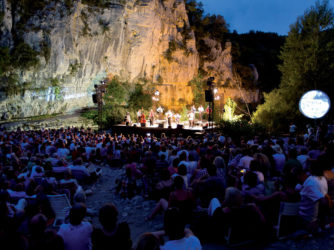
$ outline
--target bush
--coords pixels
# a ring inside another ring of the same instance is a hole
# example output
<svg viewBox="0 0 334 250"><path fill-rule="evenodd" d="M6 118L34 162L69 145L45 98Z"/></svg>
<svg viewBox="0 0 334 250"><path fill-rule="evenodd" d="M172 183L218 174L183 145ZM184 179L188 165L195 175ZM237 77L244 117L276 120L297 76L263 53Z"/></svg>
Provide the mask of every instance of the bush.
<svg viewBox="0 0 334 250"><path fill-rule="evenodd" d="M143 88L142 85L136 83L134 92L131 93L130 96L128 104L128 108L133 111L135 111L141 108L142 108L145 110L149 110L152 106L152 99L150 94L146 93L143 92Z"/></svg>
<svg viewBox="0 0 334 250"><path fill-rule="evenodd" d="M257 124L253 124L243 120L233 122L225 121L221 120L217 125L218 125L218 130L222 132L222 133L231 137L231 138L239 140L241 136L249 138L251 138L257 135L262 135L266 133L266 132L265 128Z"/></svg>
<svg viewBox="0 0 334 250"><path fill-rule="evenodd" d="M17 68L25 69L29 69L32 67L36 67L39 63L38 54L39 53L34 50L27 44L23 42L22 42L15 46L12 52L11 58L12 60L12 65Z"/></svg>

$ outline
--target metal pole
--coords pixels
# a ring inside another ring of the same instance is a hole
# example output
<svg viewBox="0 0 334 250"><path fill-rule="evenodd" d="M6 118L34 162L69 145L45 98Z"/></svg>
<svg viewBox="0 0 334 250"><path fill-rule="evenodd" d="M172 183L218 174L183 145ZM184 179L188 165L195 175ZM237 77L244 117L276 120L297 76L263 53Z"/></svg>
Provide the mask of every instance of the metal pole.
<svg viewBox="0 0 334 250"><path fill-rule="evenodd" d="M97 89L97 93L98 105L98 127L99 131L102 130L102 98L101 87L100 85Z"/></svg>
<svg viewBox="0 0 334 250"><path fill-rule="evenodd" d="M214 98L213 96L212 103L212 125L211 130L212 128L212 135L214 131Z"/></svg>

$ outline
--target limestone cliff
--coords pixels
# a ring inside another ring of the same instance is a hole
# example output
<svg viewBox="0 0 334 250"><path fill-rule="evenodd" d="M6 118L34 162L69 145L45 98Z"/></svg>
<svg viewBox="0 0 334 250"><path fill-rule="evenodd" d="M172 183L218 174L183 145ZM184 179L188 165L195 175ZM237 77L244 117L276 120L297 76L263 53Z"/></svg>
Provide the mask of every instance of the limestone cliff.
<svg viewBox="0 0 334 250"><path fill-rule="evenodd" d="M188 84L198 73L200 59L197 51L194 33L190 28L184 0L110 0L102 7L83 4L83 0L43 0L41 5L36 5L33 13L25 14L26 9L18 3L28 1L0 0L0 47L7 47L12 50L17 42L22 40L38 53L38 64L31 67L12 69L17 77L12 85L16 88L14 94L8 95L4 90L4 86L0 86L0 115L2 119L17 118L56 113L62 113L93 105L91 96L94 90L94 85L106 78L116 76L125 81L132 82L144 80L155 83L158 90L162 93L160 103L171 108L179 109L186 104L191 104L193 99L191 88ZM205 62L204 67L208 72L222 82L232 78L232 71L231 44L227 43L224 49L220 44L207 38L206 43L210 46L213 59L209 62Z"/></svg>
<svg viewBox="0 0 334 250"><path fill-rule="evenodd" d="M61 112L74 109L80 107L92 105L91 96L95 84L105 77L117 75L123 80L132 82L142 78L161 84L165 83L184 86L197 74L198 64L198 55L196 50L194 36L192 32L183 49L178 48L172 53L173 61L167 60L164 55L169 46L170 41L181 43L183 38L180 32L184 25L188 25L188 20L183 0L114 0L105 8L101 8L84 5L79 1L74 1L72 8L68 9L62 1L49 1L45 7L30 17L25 24L23 37L24 41L37 51L42 51L42 44L47 44L49 50L49 59L39 55L40 62L37 68L19 71L19 83L28 83L32 90L27 89L22 95L16 95L9 97L2 93L2 100L0 104L0 111L8 112L10 116L19 117ZM0 45L10 47L14 45L13 32L21 18L19 10L13 10L13 5L7 0L0 0L0 7L4 16L1 25ZM183 53L188 50L192 53Z"/></svg>

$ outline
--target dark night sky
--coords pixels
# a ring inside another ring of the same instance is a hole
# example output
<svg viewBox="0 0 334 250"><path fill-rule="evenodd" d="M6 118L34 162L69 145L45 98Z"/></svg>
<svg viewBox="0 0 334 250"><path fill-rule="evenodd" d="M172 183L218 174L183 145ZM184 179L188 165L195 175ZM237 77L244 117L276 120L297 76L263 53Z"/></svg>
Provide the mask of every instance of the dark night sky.
<svg viewBox="0 0 334 250"><path fill-rule="evenodd" d="M204 6L206 13L222 15L230 26L230 31L236 30L239 33L246 33L252 30L256 31L273 32L286 36L289 30L289 25L295 22L298 16L303 15L304 11L308 9L315 4L316 0L201 0ZM328 0L332 8L334 5L334 0Z"/></svg>

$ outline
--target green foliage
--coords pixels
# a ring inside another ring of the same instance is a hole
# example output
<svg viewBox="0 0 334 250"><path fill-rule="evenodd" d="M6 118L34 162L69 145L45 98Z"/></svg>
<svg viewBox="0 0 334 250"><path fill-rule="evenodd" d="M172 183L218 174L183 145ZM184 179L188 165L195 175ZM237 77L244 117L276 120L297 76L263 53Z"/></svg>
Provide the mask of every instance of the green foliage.
<svg viewBox="0 0 334 250"><path fill-rule="evenodd" d="M70 75L73 75L71 76L75 75L82 66L76 59L75 63L70 63L69 67Z"/></svg>
<svg viewBox="0 0 334 250"><path fill-rule="evenodd" d="M116 2L117 1L105 0L82 0L82 3L92 7L106 8L110 6L111 3L116 4L124 5L126 4L126 0L119 0Z"/></svg>
<svg viewBox="0 0 334 250"><path fill-rule="evenodd" d="M184 106L183 105L182 110L180 114L181 116L180 121L185 122L183 121L188 121L188 110L186 106Z"/></svg>
<svg viewBox="0 0 334 250"><path fill-rule="evenodd" d="M282 50L281 55L282 63L279 68L282 73L282 79L279 88L265 95L265 100L264 104L260 105L253 116L253 121L266 126L272 130L276 130L283 129L283 125L292 120L296 121L302 118L298 108L298 103L303 93L312 89L317 89L324 90L332 100L334 96L334 91L331 85L334 78L334 44L333 40L334 34L333 26L334 20L334 11L329 7L328 0L321 3L317 2L316 5L305 12L304 16L298 18L296 23L291 26L290 31Z"/></svg>
<svg viewBox="0 0 334 250"><path fill-rule="evenodd" d="M73 6L73 2L75 1L71 0L65 0L64 3L67 9L71 9Z"/></svg>
<svg viewBox="0 0 334 250"><path fill-rule="evenodd" d="M0 12L0 25L2 23L4 18L5 12L1 11Z"/></svg>
<svg viewBox="0 0 334 250"><path fill-rule="evenodd" d="M147 112L152 106L152 102L151 93L144 91L143 85L139 84L135 84L134 89L127 83L119 81L117 77L114 77L108 84L107 82L106 92L104 96L104 102L102 120L105 128L113 124L121 123L124 119L127 110L133 118L136 116L135 114L137 110L143 108ZM89 110L82 115L89 119L93 119L96 124L97 122L97 110Z"/></svg>
<svg viewBox="0 0 334 250"><path fill-rule="evenodd" d="M17 9L18 7L22 10L21 11L22 18L26 20L33 15L38 11L42 10L45 8L49 1L47 0L9 0L9 2L15 5Z"/></svg>
<svg viewBox="0 0 334 250"><path fill-rule="evenodd" d="M197 48L202 60L208 55L207 50L204 46L205 46L203 39L207 37L212 38L210 39L216 40L222 43L228 31L228 26L225 20L222 16L218 15L204 15L203 3L199 2L199 3L195 0L186 0L186 9L190 23L190 27L195 33L196 40L196 44Z"/></svg>
<svg viewBox="0 0 334 250"><path fill-rule="evenodd" d="M0 47L0 76L7 72L11 69L11 59L10 52L9 48L5 47Z"/></svg>
<svg viewBox="0 0 334 250"><path fill-rule="evenodd" d="M265 135L266 131L264 127L257 124L252 124L244 120L241 120L233 122L221 120L217 125L218 125L218 130L222 132L224 134L229 136L235 140L240 141L240 137L250 138L254 138L254 136Z"/></svg>
<svg viewBox="0 0 334 250"><path fill-rule="evenodd" d="M243 115L237 115L235 114L237 106L237 103L233 100L230 98L228 98L224 106L224 110L223 119L225 121L231 122L235 122L241 120L241 119Z"/></svg>
<svg viewBox="0 0 334 250"><path fill-rule="evenodd" d="M27 44L23 42L22 42L15 46L11 53L11 63L15 68L19 68L25 70L27 70L33 67L36 67L39 63L38 54L39 53L34 50Z"/></svg>
<svg viewBox="0 0 334 250"><path fill-rule="evenodd" d="M141 108L142 108L145 110L149 110L152 106L152 99L150 94L146 93L143 92L143 88L142 85L138 84L135 85L135 89L130 95L130 97L128 102L128 106L131 110L135 111Z"/></svg>
<svg viewBox="0 0 334 250"><path fill-rule="evenodd" d="M60 82L58 78L49 78L50 85L54 87L59 86Z"/></svg>
<svg viewBox="0 0 334 250"><path fill-rule="evenodd" d="M159 76L158 74L157 81L160 85L161 84L163 83L163 79L160 74Z"/></svg>
<svg viewBox="0 0 334 250"><path fill-rule="evenodd" d="M280 71L278 69L278 65L282 62L279 58L280 50L284 43L286 37L273 33L255 32L251 31L251 32L244 34L231 33L226 36L232 43L232 53L233 69L242 78L243 88L253 88L255 87L267 92L272 90L278 86L280 81L281 75ZM253 71L250 66L251 64L255 65L259 77L256 83Z"/></svg>
<svg viewBox="0 0 334 250"><path fill-rule="evenodd" d="M204 93L206 85L206 83L203 78L201 74L200 74L197 76L188 83L192 88L193 96L194 96L193 101L196 105L204 105L205 103L205 97Z"/></svg>
<svg viewBox="0 0 334 250"><path fill-rule="evenodd" d="M106 104L115 105L126 105L127 102L129 98L128 85L127 83L123 83L119 81L117 77L114 77L111 81L107 83L107 85L106 92L104 96L104 100Z"/></svg>

